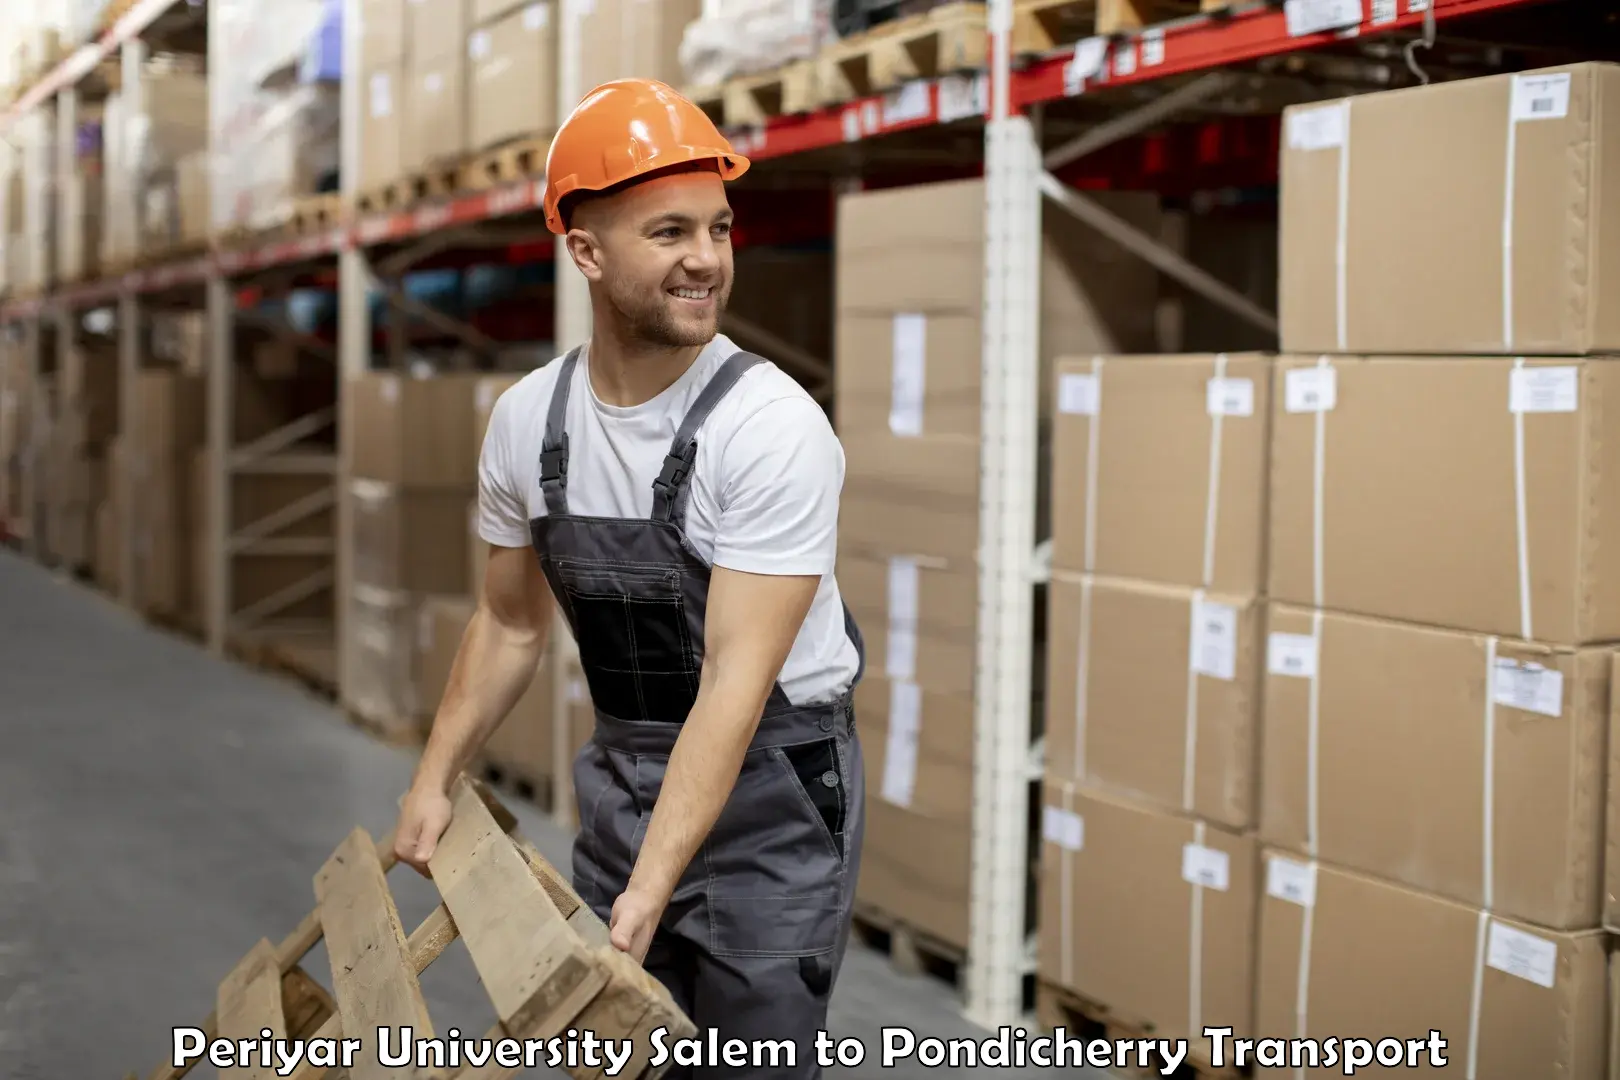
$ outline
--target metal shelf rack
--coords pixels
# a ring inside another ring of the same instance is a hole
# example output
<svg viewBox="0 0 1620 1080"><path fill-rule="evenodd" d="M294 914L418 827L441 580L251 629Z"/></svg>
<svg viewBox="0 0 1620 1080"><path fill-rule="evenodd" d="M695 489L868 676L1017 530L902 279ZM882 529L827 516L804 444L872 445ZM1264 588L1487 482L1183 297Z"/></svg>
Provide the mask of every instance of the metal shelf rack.
<svg viewBox="0 0 1620 1080"><path fill-rule="evenodd" d="M1104 39L1091 39L1024 63L1010 55L1014 0L989 0L990 65L984 71L918 81L891 92L733 132L738 149L765 163L911 132L981 122L987 230L983 335L980 580L971 933L964 996L968 1018L989 1028L1023 1019L1024 982L1033 967L1025 920L1030 786L1039 769L1031 715L1034 585L1043 577L1035 532L1038 347L1040 219L1046 202L1076 214L1192 289L1265 328L1273 318L1152 238L1139 235L1053 175L1065 163L1146 130L1225 86L1222 68L1531 3L1537 0L1350 0L1360 19L1300 34L1297 20L1342 4L1252 3ZM499 228L546 236L536 221L542 185L530 180L409 209L355 218L319 235L207 255L0 303L0 324L17 324L38 355L41 324L56 324L58 348L66 349L84 309L116 305L126 432L140 422L132 395L143 306L160 301L205 307L212 332L208 432L212 451L213 603L206 624L209 647L222 651L230 631L229 563L242 538L230 536L230 475L252 464L230 432L236 291L265 273L335 266L339 292L338 393L371 363L373 343L367 297L424 251L476 240L480 232ZM102 39L80 48L0 114L0 134L32 110L55 108L58 131L72 133L78 82L105 60L119 55L126 75L138 72L146 51L142 36L180 0L139 0ZM1155 83L1163 86L1057 149L1043 151L1040 123L1043 108L1110 89ZM591 314L583 280L557 246L556 349L563 351L587 337ZM362 92L358 79L344 78L341 145L346 204L353 205ZM579 100L578 22L564 17L560 41L559 102ZM341 650L351 522L338 496L336 639ZM334 492L347 486L350 434L339 423ZM345 34L344 70L356 71L357 35ZM345 26L358 23L360 0L345 0ZM70 137L57 167L73 168ZM126 541L124 582L134 557Z"/></svg>

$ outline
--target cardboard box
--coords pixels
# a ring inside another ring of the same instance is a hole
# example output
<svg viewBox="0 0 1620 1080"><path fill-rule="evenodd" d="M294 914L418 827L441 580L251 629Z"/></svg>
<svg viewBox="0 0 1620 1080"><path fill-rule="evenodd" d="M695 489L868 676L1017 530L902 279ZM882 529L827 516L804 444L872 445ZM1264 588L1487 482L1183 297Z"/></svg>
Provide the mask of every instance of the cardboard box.
<svg viewBox="0 0 1620 1080"><path fill-rule="evenodd" d="M407 67L406 114L401 153L404 171L411 172L464 155L467 148L466 86L467 60L463 49L427 56L414 56Z"/></svg>
<svg viewBox="0 0 1620 1080"><path fill-rule="evenodd" d="M978 546L980 442L976 439L954 436L897 437L885 432L848 432L840 435L845 455L845 476L840 505L839 536L842 545L872 553L902 553L933 560L948 568L973 572Z"/></svg>
<svg viewBox="0 0 1620 1080"><path fill-rule="evenodd" d="M1620 65L1579 64L1366 94L1334 103L1292 106L1284 112L1285 144L1281 159L1280 334L1284 351L1554 354L1620 349L1620 135L1611 118L1620 106Z"/></svg>
<svg viewBox="0 0 1620 1080"><path fill-rule="evenodd" d="M460 55L469 30L469 0L405 0L406 64L413 64L451 53Z"/></svg>
<svg viewBox="0 0 1620 1080"><path fill-rule="evenodd" d="M498 20L518 9L526 6L526 0L471 0L469 15L471 23L475 26L483 26Z"/></svg>
<svg viewBox="0 0 1620 1080"><path fill-rule="evenodd" d="M1264 590L1266 498L1272 371L1271 358L1250 354L1210 356L1135 356L1058 362L1052 460L1053 567L1255 595Z"/></svg>
<svg viewBox="0 0 1620 1080"><path fill-rule="evenodd" d="M486 742L480 756L532 785L540 793L549 788L552 771L552 735L551 726L552 696L551 665L549 657L541 659L531 684ZM471 599L431 597L420 606L417 669L417 696L425 721L430 725L445 694L457 654L477 606Z"/></svg>
<svg viewBox="0 0 1620 1080"><path fill-rule="evenodd" d="M477 455L472 452L475 396L480 377L475 374L444 374L421 380L391 373L371 372L350 382L345 395L345 422L355 434L351 475L412 488L475 489L477 484Z"/></svg>
<svg viewBox="0 0 1620 1080"><path fill-rule="evenodd" d="M1190 813L1237 830L1252 827L1258 815L1258 747L1260 740L1260 668L1264 611L1257 599L1111 578L1054 573L1049 589L1046 740L1047 774L1163 810Z"/></svg>
<svg viewBox="0 0 1620 1080"><path fill-rule="evenodd" d="M1261 838L1274 845L1555 930L1597 928L1602 908L1604 781L1612 656L1608 651L1497 641L1473 634L1275 605L1270 610L1263 752Z"/></svg>
<svg viewBox="0 0 1620 1080"><path fill-rule="evenodd" d="M1532 1076L1598 1080L1604 1076L1607 1033L1605 945L1602 932L1561 933L1490 916L1477 909L1321 863L1311 864L1267 851L1267 894L1261 899L1256 1028L1260 1038L1281 1040L1410 1039L1427 1044L1433 1032L1444 1041L1445 1071L1487 1080L1523 1080ZM1345 1046L1337 1067L1308 1070L1310 1076L1343 1075ZM1419 1065L1432 1064L1426 1048L1416 1058ZM1477 1030L1477 1053L1470 1054L1471 1033Z"/></svg>
<svg viewBox="0 0 1620 1080"><path fill-rule="evenodd" d="M360 0L360 68L367 71L402 65L406 58L406 0Z"/></svg>
<svg viewBox="0 0 1620 1080"><path fill-rule="evenodd" d="M1620 463L1603 419L1620 399L1620 366L1607 361L1526 359L1490 358L1320 358L1281 359L1273 408L1268 594L1276 601L1561 644L1620 639L1620 572L1596 554L1620 545Z"/></svg>
<svg viewBox="0 0 1620 1080"><path fill-rule="evenodd" d="M547 0L529 4L469 33L467 41L467 147L477 150L519 137L549 134L557 125L557 48L553 2Z"/></svg>
<svg viewBox="0 0 1620 1080"><path fill-rule="evenodd" d="M908 927L952 948L965 949L968 943L973 791L973 698L934 692L869 673L856 688L854 706L865 766L867 819L857 895L861 903L889 915L901 917Z"/></svg>
<svg viewBox="0 0 1620 1080"><path fill-rule="evenodd" d="M1254 840L1186 817L1155 813L1132 804L1084 791L1050 776L1045 784L1040 863L1038 969L1041 978L1105 1006L1123 1023L1152 1031L1159 1038L1189 1038L1192 1056L1209 1063L1215 1041L1202 1036L1206 1027L1231 1029L1236 1038L1247 1038L1253 1029L1255 920L1258 889L1258 848Z"/></svg>
<svg viewBox="0 0 1620 1080"><path fill-rule="evenodd" d="M943 569L927 561L904 555L881 556L848 549L840 551L835 572L839 589L861 632L865 643L868 675L913 682L934 692L971 698L974 691L978 579L976 571Z"/></svg>
<svg viewBox="0 0 1620 1080"><path fill-rule="evenodd" d="M423 707L417 695L416 664L419 629L419 605L425 598L357 586L348 597L344 631L348 637L348 648L339 650L344 669L340 684L346 705L387 735L409 739L418 738L425 727L420 714Z"/></svg>
<svg viewBox="0 0 1620 1080"><path fill-rule="evenodd" d="M836 250L837 353L860 361L834 364L839 433L889 431L896 435L978 435L984 293L984 189L982 180L971 179L887 189L843 196L838 201ZM1158 286L1156 272L1065 214L1043 215L1039 346L1044 373L1059 355L1152 351L1157 340L1153 318ZM1109 196L1109 205L1143 228L1155 229L1159 214L1156 196ZM1042 375L1041 401L1050 397L1049 379Z"/></svg>
<svg viewBox="0 0 1620 1080"><path fill-rule="evenodd" d="M353 581L381 590L462 595L469 563L466 506L470 492L464 489L419 490L372 480L351 479L348 493L354 537Z"/></svg>
<svg viewBox="0 0 1620 1080"><path fill-rule="evenodd" d="M364 121L361 132L361 155L358 186L361 191L369 192L397 180L405 170L405 135L408 125L406 111L405 65L395 63L364 70Z"/></svg>

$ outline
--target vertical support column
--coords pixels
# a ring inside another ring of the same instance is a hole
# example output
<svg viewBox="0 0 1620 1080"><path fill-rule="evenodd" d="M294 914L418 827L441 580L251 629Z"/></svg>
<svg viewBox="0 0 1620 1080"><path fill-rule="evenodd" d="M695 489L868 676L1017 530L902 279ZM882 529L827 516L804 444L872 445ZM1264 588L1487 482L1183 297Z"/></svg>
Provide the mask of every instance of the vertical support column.
<svg viewBox="0 0 1620 1080"><path fill-rule="evenodd" d="M208 593L205 617L208 649L217 654L223 654L229 642L231 613L234 609L231 538L233 484L235 349L234 296L232 282L216 269L210 273L206 285L209 355L207 383L208 493Z"/></svg>
<svg viewBox="0 0 1620 1080"><path fill-rule="evenodd" d="M143 74L147 58L147 46L139 38L133 38L122 44L120 54L121 76L120 100L123 127L115 136L119 143L118 176L108 178L106 182L116 184L120 203L119 213L124 225L121 235L128 248L121 248L117 254L130 260L139 252L141 240L142 201L138 170L128 130L133 119L146 116ZM211 20L210 27L210 68L217 71L214 37Z"/></svg>
<svg viewBox="0 0 1620 1080"><path fill-rule="evenodd" d="M136 454L141 443L138 392L142 332L140 304L136 295L125 287L119 292L116 325L118 356L119 429L122 452L116 466L120 471L118 481L126 495L124 507L126 519L118 522L118 544L120 599L128 608L137 609L145 602L139 590L135 519L143 510L137 486Z"/></svg>
<svg viewBox="0 0 1620 1080"><path fill-rule="evenodd" d="M558 825L569 830L577 827L571 769L573 745L571 720L574 703L573 672L577 658L577 645L566 622L559 611L551 631L546 663L550 664L552 688L553 777L552 816ZM555 271L555 351L560 354L586 341L591 334L592 307L587 282L567 252L563 239L558 237L554 262ZM558 50L558 107L563 116L569 115L585 93L579 56L581 45L581 20L590 7L581 0L563 0L563 14Z"/></svg>
<svg viewBox="0 0 1620 1080"><path fill-rule="evenodd" d="M336 490L337 535L335 549L334 646L340 701L349 702L350 640L348 621L352 579L353 522L349 497L354 433L349 423L346 402L352 380L366 371L371 360L371 325L368 297L370 278L365 252L354 247L354 233L348 234L339 257L337 400L338 404ZM352 213L359 190L362 126L365 116L364 86L359 73L362 6L359 0L343 0L343 60L340 90L340 185L346 214Z"/></svg>
<svg viewBox="0 0 1620 1080"><path fill-rule="evenodd" d="M1033 565L1037 460L1040 207L1037 183L1041 162L1030 122L1009 107L1009 46L1013 0L991 0L991 110L985 144L986 246L980 498L980 576L975 693L974 799L966 1015L988 1029L1016 1022L1022 1014L1028 843L1030 712L1033 648Z"/></svg>

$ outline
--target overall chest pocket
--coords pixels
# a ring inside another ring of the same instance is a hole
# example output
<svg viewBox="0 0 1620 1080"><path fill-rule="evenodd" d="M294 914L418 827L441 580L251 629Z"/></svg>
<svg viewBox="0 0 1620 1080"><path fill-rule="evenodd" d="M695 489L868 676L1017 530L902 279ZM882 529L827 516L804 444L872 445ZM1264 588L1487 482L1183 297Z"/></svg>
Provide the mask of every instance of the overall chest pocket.
<svg viewBox="0 0 1620 1080"><path fill-rule="evenodd" d="M701 663L686 609L680 570L654 567L584 567L559 560L557 567L571 614L583 670L596 708L621 720L679 723L685 720L697 697Z"/></svg>

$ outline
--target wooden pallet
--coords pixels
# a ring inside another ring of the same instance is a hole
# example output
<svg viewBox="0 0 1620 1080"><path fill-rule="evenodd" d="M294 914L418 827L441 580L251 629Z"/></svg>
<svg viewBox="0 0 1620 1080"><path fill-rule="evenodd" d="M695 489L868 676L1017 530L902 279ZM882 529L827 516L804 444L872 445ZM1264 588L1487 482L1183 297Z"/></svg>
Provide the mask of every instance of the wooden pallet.
<svg viewBox="0 0 1620 1080"><path fill-rule="evenodd" d="M285 228L294 235L303 236L327 231L340 225L343 219L343 199L341 194L333 192L305 195L288 201L283 211Z"/></svg>
<svg viewBox="0 0 1620 1080"><path fill-rule="evenodd" d="M888 955L891 963L898 972L907 975L926 974L957 986L964 968L966 955L962 948L945 942L926 932L911 927L902 919L866 903L857 902L852 920L854 936L868 947Z"/></svg>
<svg viewBox="0 0 1620 1080"><path fill-rule="evenodd" d="M1128 33L1201 12L1216 12L1228 9L1232 0L1015 0L1011 48L1014 56L1028 56L1050 52L1089 37Z"/></svg>
<svg viewBox="0 0 1620 1080"><path fill-rule="evenodd" d="M362 1080L409 1075L450 1080L514 1076L520 1070L490 1064L415 1071L379 1065L378 1029L388 1028L390 1047L397 1050L400 1028L410 1026L416 1039L440 1038L421 992L419 975L460 937L499 1017L487 1040L547 1040L585 1029L634 1049L628 1065L614 1075L653 1080L668 1068L651 1066L654 1031L667 1032L668 1044L695 1036L696 1028L657 981L608 942L607 927L580 900L560 873L515 832L515 819L486 789L462 776L453 789L454 816L429 865L442 902L407 938L385 876L394 864L392 836L378 842L356 827L313 878L317 908L279 945L261 938L217 987L216 1008L185 1045L202 1040L201 1052L179 1067L165 1063L150 1074L150 1080L178 1080L207 1058L206 1048L214 1040L246 1040L255 1048L265 1027L279 1038L303 1038L308 1055L291 1076L305 1080L327 1075ZM329 994L300 966L307 954L324 939L334 987ZM316 1051L346 1039L361 1043L350 1067L329 1069ZM605 1074L601 1066L573 1066L562 1071L578 1080L595 1080ZM246 1076L276 1075L263 1068Z"/></svg>
<svg viewBox="0 0 1620 1080"><path fill-rule="evenodd" d="M551 141L550 136L532 136L508 141L470 156L460 167L459 186L461 190L474 191L485 190L532 177L543 176Z"/></svg>
<svg viewBox="0 0 1620 1080"><path fill-rule="evenodd" d="M1070 1036L1088 1041L1095 1039L1113 1040L1130 1040L1158 1037L1153 1025L1123 1017L1111 1009L1046 980L1039 980L1036 989L1036 1017L1041 1026L1050 1031L1062 1027ZM1190 1080L1236 1080L1252 1075L1249 1071L1223 1066L1218 1069L1189 1056L1175 1075ZM1160 1065L1154 1061L1150 1060L1144 1068L1138 1060L1123 1068L1116 1061L1111 1076L1141 1080L1164 1075Z"/></svg>
<svg viewBox="0 0 1620 1080"><path fill-rule="evenodd" d="M986 5L976 0L954 0L923 13L902 17L833 43L815 57L799 60L767 72L738 76L718 85L688 87L683 93L724 126L760 126L773 116L796 115L895 89L908 82L956 72L982 69L987 63Z"/></svg>
<svg viewBox="0 0 1620 1080"><path fill-rule="evenodd" d="M900 18L835 43L815 58L817 104L827 106L894 89L911 80L985 68L987 61L986 5L960 0L917 15Z"/></svg>

